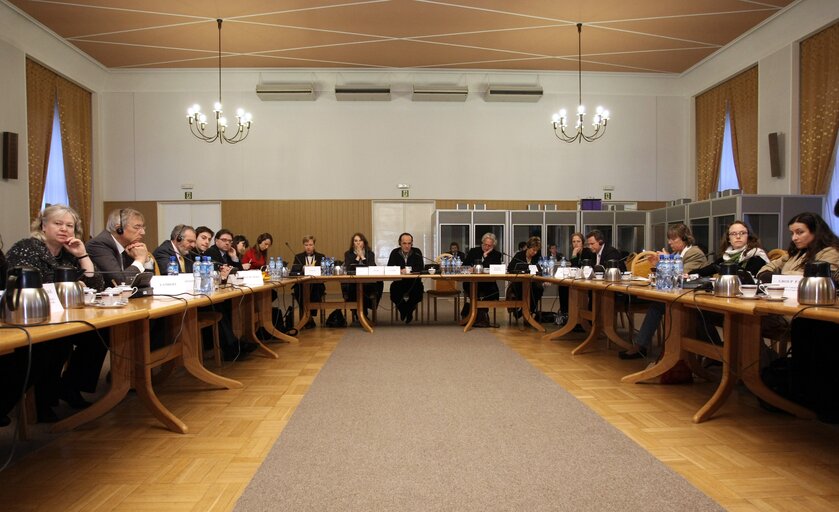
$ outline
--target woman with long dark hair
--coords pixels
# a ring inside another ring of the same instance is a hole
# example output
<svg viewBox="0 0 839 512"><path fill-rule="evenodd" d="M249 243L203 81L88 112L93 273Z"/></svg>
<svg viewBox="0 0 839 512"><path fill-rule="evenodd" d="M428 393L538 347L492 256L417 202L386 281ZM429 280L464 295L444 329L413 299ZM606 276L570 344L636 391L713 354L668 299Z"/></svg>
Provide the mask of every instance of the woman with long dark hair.
<svg viewBox="0 0 839 512"><path fill-rule="evenodd" d="M266 232L259 235L256 240L256 244L245 252L242 261L243 266L248 265L246 268L257 269L263 267L267 264L268 256L268 251L273 243L273 236L269 233Z"/></svg>
<svg viewBox="0 0 839 512"><path fill-rule="evenodd" d="M344 254L344 265L347 270L351 271L358 267L375 266L376 264L375 255L370 248L368 239L363 233L357 232L352 235L350 245L348 249ZM363 287L365 315L367 310L378 304L383 292L383 281L364 283ZM353 283L346 283L341 286L346 301L353 301L357 300L357 286ZM353 310L353 314L354 320L357 312Z"/></svg>
<svg viewBox="0 0 839 512"><path fill-rule="evenodd" d="M791 234L791 242L787 251L787 255L772 261L762 267L759 271L759 279L764 282L771 282L772 274L784 274L788 275L803 274L805 264L814 261L825 261L830 264L832 277L835 282L839 283L839 240L821 216L812 212L805 212L795 216L787 223Z"/></svg>

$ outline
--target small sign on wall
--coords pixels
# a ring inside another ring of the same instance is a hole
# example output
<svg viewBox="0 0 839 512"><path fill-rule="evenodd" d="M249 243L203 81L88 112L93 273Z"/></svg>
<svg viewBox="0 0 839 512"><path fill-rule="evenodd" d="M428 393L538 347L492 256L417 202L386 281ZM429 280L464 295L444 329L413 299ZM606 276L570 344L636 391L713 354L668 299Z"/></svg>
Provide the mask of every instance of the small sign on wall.
<svg viewBox="0 0 839 512"><path fill-rule="evenodd" d="M193 195L191 191L187 191L185 192L184 193L184 199L189 200L193 199Z"/></svg>
<svg viewBox="0 0 839 512"><path fill-rule="evenodd" d="M409 197L409 193L410 191L406 189L402 189L404 190L401 190L401 197L403 198L407 198Z"/></svg>

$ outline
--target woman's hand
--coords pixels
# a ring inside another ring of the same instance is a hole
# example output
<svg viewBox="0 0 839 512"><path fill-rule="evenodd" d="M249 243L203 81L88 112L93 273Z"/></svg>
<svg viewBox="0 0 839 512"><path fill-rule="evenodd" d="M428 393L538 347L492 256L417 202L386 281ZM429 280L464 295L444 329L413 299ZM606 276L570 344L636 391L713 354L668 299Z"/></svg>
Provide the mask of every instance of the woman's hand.
<svg viewBox="0 0 839 512"><path fill-rule="evenodd" d="M82 256L86 254L86 249L84 244L79 238L69 237L64 243L65 249L71 254L76 257Z"/></svg>
<svg viewBox="0 0 839 512"><path fill-rule="evenodd" d="M581 247L574 247L572 251L572 257L577 257L580 253L582 249Z"/></svg>

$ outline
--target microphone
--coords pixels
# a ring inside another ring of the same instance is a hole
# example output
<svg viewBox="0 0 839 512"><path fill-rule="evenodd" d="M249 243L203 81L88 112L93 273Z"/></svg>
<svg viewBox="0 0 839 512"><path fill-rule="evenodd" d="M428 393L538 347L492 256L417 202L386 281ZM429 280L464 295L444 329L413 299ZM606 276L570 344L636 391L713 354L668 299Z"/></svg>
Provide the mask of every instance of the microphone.
<svg viewBox="0 0 839 512"><path fill-rule="evenodd" d="M526 268L525 269L517 270L521 265L514 265L513 269L513 273L529 273L529 267L530 263L527 261L522 259L515 256L511 256L503 251L498 251L512 260L509 262L512 263L515 261L520 261L518 262L523 263Z"/></svg>
<svg viewBox="0 0 839 512"><path fill-rule="evenodd" d="M286 241L284 243L285 245L289 250L293 256L293 260L292 265L297 264L299 264L298 263L302 265L303 263L299 261L298 255L294 253L294 251L291 247L289 243Z"/></svg>

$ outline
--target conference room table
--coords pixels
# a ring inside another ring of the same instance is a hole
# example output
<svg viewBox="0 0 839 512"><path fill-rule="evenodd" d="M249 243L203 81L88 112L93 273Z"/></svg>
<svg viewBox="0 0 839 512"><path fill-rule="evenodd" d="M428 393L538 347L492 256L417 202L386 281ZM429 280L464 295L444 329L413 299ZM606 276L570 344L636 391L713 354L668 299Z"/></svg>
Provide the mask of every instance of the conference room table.
<svg viewBox="0 0 839 512"><path fill-rule="evenodd" d="M364 299L363 284L373 282L412 279L448 280L473 283L503 281L522 282L522 297L518 299L498 300L480 299L477 294L477 286L470 286L470 314L462 323L465 332L471 330L476 322L478 309L499 307L512 308L521 308L523 317L532 327L541 332L545 331L544 327L533 318L530 312L530 287L526 285L532 280L530 274L493 274L483 273L479 274L467 273L442 274L410 273L412 274L359 276L355 275L311 276L301 283L303 287L303 314L296 327L299 331L311 320L311 310L326 305L337 308L355 309L362 328L368 332L373 332L373 327L364 312ZM342 299L316 302L311 301L310 285L317 283L325 284L331 282L354 285L357 289L355 302Z"/></svg>
<svg viewBox="0 0 839 512"><path fill-rule="evenodd" d="M614 330L615 294L620 293L650 301L660 302L666 304L664 321L665 337L664 350L659 360L650 367L623 377L621 382L638 383L658 378L683 360L687 361L693 371L701 376L707 374L690 355L694 354L718 361L722 364L722 376L713 396L692 416L695 423L706 421L724 404L737 382L741 380L750 391L766 402L801 418L814 418L815 414L810 410L779 395L765 385L760 376L760 354L763 341L761 334L761 317L772 314L788 316L794 315L839 323L839 307L801 307L793 298L782 302L715 297L709 292L693 290L656 290L643 281L606 282L601 280L537 278L541 281L569 286L569 320L566 326L543 337L549 340L556 340L569 333L579 320L588 320L592 324L587 338L572 352L577 354L588 348L600 332L606 333L608 339L623 347L627 345ZM696 338L697 327L703 327L697 321L697 311L718 313L722 317L723 341L721 346ZM592 313L583 310L589 291L591 295Z"/></svg>
<svg viewBox="0 0 839 512"><path fill-rule="evenodd" d="M203 346L198 326L199 308L231 300L241 300L240 304L233 307L235 329L260 345L261 352L268 357L279 357L256 337L256 328L261 327L284 341L297 342L297 339L275 330L271 321L271 290L298 281L293 279L257 286L243 286L222 288L207 295L159 295L129 300L125 306L116 308L101 308L93 306L52 312L49 321L41 325L15 326L0 324L4 327L0 332L0 355L31 344L39 343L99 329L109 329L110 386L106 393L90 406L56 423L51 430L55 432L70 430L100 417L111 410L122 401L131 389L135 390L140 401L161 423L174 432L188 433L188 426L164 406L157 397L153 386L152 369L166 365L169 372L175 366L183 366L190 375L215 387L237 389L242 387L241 382L218 375L203 366ZM150 324L154 320L163 321L165 345L152 350Z"/></svg>

